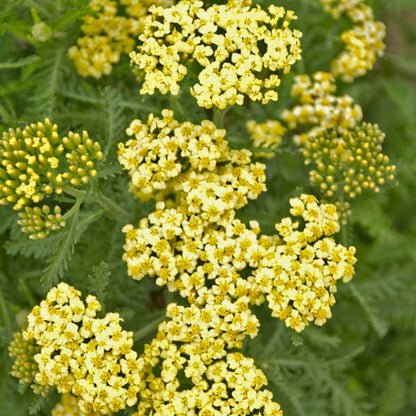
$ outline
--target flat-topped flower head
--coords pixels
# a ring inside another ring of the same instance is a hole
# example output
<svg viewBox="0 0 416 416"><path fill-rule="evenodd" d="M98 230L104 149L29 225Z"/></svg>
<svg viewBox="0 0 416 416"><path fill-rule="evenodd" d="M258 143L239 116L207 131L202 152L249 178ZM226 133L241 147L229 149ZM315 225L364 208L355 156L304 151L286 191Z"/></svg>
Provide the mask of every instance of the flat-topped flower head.
<svg viewBox="0 0 416 416"><path fill-rule="evenodd" d="M113 64L118 63L123 54L128 54L134 47L136 38L143 29L143 22L150 6L155 5L167 6L173 3L169 0L120 0L116 1L108 0L91 0L89 6L95 15L87 15L82 26L82 30L85 36L78 39L77 44L71 47L68 52L70 57L74 60L75 66L81 76L91 76L98 79L111 73Z"/></svg>
<svg viewBox="0 0 416 416"><path fill-rule="evenodd" d="M272 247L267 256L260 260L258 268L254 272L256 289L265 296L273 316L283 320L288 327L300 332L312 321L317 325L322 325L332 316L331 309L335 302L336 285L338 280L350 281L354 273L354 265L356 261L354 247L347 248L335 242L332 236L339 231L340 227L336 206L329 204L320 204L314 196L303 194L298 198L290 199L290 212L291 216L283 219L275 226L281 238Z"/></svg>
<svg viewBox="0 0 416 416"><path fill-rule="evenodd" d="M140 94L153 94L157 88L162 94L170 93L176 95L180 92L179 84L188 72L190 65L195 69L198 80L191 88L191 94L196 98L198 106L206 108L216 107L222 109L235 104L242 105L246 96L253 101L259 101L264 104L278 99L277 89L281 81L281 75L289 72L291 67L300 57L300 31L290 28L290 22L296 18L293 12L277 6L268 6L267 11L258 7L251 7L250 2L234 1L219 5L215 4L205 8L202 1L182 0L170 8L153 7L146 21L143 33L139 36L140 44L130 56L138 74L145 76Z"/></svg>
<svg viewBox="0 0 416 416"><path fill-rule="evenodd" d="M141 362L137 357L137 353L132 350L133 340L132 333L122 330L120 323L123 319L116 313L107 313L102 319L96 316L102 307L94 296L89 295L84 302L79 291L63 282L56 287L50 290L45 300L33 308L28 317L28 325L23 334L23 339L31 342L35 345L36 353L33 358L37 366L33 382L41 386L56 387L59 393L72 396L65 398L63 405L68 402L71 408L74 399L81 415L98 414L108 414L136 404L140 383L140 370ZM58 405L56 412L63 407Z"/></svg>
<svg viewBox="0 0 416 416"><path fill-rule="evenodd" d="M294 135L294 141L297 144L305 144L309 138L320 134L328 128L334 128L338 131L342 132L355 127L362 118L362 110L360 106L356 104L351 96L347 95L340 96L336 95L336 89L335 78L329 72L315 72L310 78L308 75L301 75L295 76L291 94L298 101L291 109L287 109L282 112L282 118L286 123L291 131L305 126L309 129L304 133Z"/></svg>
<svg viewBox="0 0 416 416"><path fill-rule="evenodd" d="M331 72L335 77L339 77L345 82L351 82L356 78L364 75L373 68L377 58L383 56L385 47L384 40L386 33L386 29L384 23L379 21L375 21L373 10L361 0L321 0L325 10L329 12L333 17L337 19L344 14L350 19L353 24L352 28L343 32L339 39L345 44L345 48L333 61L331 67Z"/></svg>
<svg viewBox="0 0 416 416"><path fill-rule="evenodd" d="M168 314L173 320L161 324L156 336L150 344L146 345L142 358L144 363L142 377L143 383L136 416L152 414L160 416L168 414L184 416L190 415L225 414L251 415L255 412L264 415L282 416L279 404L273 401L273 394L263 387L268 383L264 373L254 365L254 360L238 352L226 351L231 346L223 339L224 331L212 329L217 325L228 320L228 316L218 317L209 310L196 308L184 308L172 303L168 308Z"/></svg>
<svg viewBox="0 0 416 416"><path fill-rule="evenodd" d="M102 153L98 142L93 142L89 137L87 132L83 131L81 135L71 131L64 137L59 137L58 126L45 119L44 123L40 122L26 126L22 129L10 129L3 133L0 143L0 204L12 203L17 211L27 205L39 203L45 197L53 193L62 194L64 185L72 185L76 186L87 183L89 178L96 175L95 163L102 158Z"/></svg>
<svg viewBox="0 0 416 416"><path fill-rule="evenodd" d="M174 114L169 110L162 110L162 119L150 114L147 124L135 119L127 130L127 134L134 137L125 144L119 143L119 161L129 172L131 179L131 190L139 197L145 200L150 198L165 199L170 196L174 199L171 205L183 207L189 214L200 214L202 219L211 222L218 220L223 213L231 209L237 209L247 204L248 199L256 199L261 192L265 190L265 165L251 162L251 151L230 149L225 138L225 130L216 128L213 122L206 120L197 125L189 122L180 123L173 118Z"/></svg>

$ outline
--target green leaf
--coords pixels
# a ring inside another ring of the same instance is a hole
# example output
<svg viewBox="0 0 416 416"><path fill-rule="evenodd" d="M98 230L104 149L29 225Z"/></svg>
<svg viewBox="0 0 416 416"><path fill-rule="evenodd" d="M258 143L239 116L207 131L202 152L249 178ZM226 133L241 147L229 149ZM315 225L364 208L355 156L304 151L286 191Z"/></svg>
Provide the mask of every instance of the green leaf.
<svg viewBox="0 0 416 416"><path fill-rule="evenodd" d="M103 304L106 293L106 288L109 282L111 274L110 268L108 263L103 261L98 265L93 267L92 273L88 277L88 289L89 293L95 294L100 302Z"/></svg>
<svg viewBox="0 0 416 416"><path fill-rule="evenodd" d="M0 69L4 69L17 68L24 67L35 62L38 62L40 59L40 57L36 55L32 55L27 57L19 59L20 60L14 61L4 62L0 62Z"/></svg>
<svg viewBox="0 0 416 416"><path fill-rule="evenodd" d="M98 166L97 176L96 174L95 178L105 179L108 179L116 176L122 173L122 168L120 164L116 163L108 163L99 168Z"/></svg>
<svg viewBox="0 0 416 416"><path fill-rule="evenodd" d="M39 240L30 240L26 235L22 235L22 236L14 240L10 240L5 242L4 246L8 254L12 256L16 256L21 255L25 257L33 257L36 259L40 259L44 258L53 254L54 250L61 238L64 231L53 233L43 239Z"/></svg>
<svg viewBox="0 0 416 416"><path fill-rule="evenodd" d="M404 381L401 377L398 372L394 372L390 374L384 390L381 396L380 410L379 411L378 416L392 416L399 415L404 405L406 397L406 386Z"/></svg>
<svg viewBox="0 0 416 416"><path fill-rule="evenodd" d="M61 235L61 238L58 243L55 253L48 261L49 264L41 277L40 282L43 290L48 291L53 286L57 284L59 280L63 275L67 267L73 253L77 233L76 233L79 217L79 208L81 204L81 200L78 200L75 207L77 207L67 223L65 230Z"/></svg>

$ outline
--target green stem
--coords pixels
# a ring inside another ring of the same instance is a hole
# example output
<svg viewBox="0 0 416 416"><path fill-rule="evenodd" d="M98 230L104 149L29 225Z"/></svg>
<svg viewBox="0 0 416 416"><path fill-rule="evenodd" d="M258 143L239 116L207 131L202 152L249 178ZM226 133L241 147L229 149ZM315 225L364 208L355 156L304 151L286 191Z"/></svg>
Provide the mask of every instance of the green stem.
<svg viewBox="0 0 416 416"><path fill-rule="evenodd" d="M95 201L99 204L109 212L112 213L114 217L122 217L129 221L131 221L131 214L119 206L113 201L112 200L101 193L97 193L95 194L96 198Z"/></svg>
<svg viewBox="0 0 416 416"><path fill-rule="evenodd" d="M83 197L77 197L76 203L71 207L71 209L64 214L63 217L64 220L68 220L74 213L78 211L83 201L85 196L81 196Z"/></svg>
<svg viewBox="0 0 416 416"><path fill-rule="evenodd" d="M228 108L224 110L220 110L214 107L213 112L213 120L216 127L220 129L224 128L224 123L226 115L228 111Z"/></svg>
<svg viewBox="0 0 416 416"><path fill-rule="evenodd" d="M4 298L2 290L0 288L0 306L4 321L4 323L8 331L8 332L12 332L11 326L11 322L5 298Z"/></svg>
<svg viewBox="0 0 416 416"><path fill-rule="evenodd" d="M112 214L115 218L122 217L131 222L131 215L125 210L119 206L113 201L109 198L100 192L89 193L83 190L79 190L69 186L64 188L64 192L78 199L82 198L88 203L97 203L103 207L107 211ZM67 214L73 209L71 209Z"/></svg>
<svg viewBox="0 0 416 416"><path fill-rule="evenodd" d="M135 342L141 340L153 332L157 327L165 318L164 314L163 316L160 316L149 323L139 330L134 333L133 338Z"/></svg>

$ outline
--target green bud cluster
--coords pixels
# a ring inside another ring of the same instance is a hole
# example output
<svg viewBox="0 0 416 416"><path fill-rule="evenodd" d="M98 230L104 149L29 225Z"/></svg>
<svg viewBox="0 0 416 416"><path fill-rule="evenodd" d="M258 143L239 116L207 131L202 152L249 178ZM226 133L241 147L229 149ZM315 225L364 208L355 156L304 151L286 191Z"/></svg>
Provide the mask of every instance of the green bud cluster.
<svg viewBox="0 0 416 416"><path fill-rule="evenodd" d="M26 233L30 233L29 238L32 239L40 239L44 238L52 231L65 227L65 220L61 213L61 209L59 206L55 206L52 211L48 205L44 205L41 207L30 207L26 206L23 211L19 213L19 218L18 223L21 227L22 232Z"/></svg>
<svg viewBox="0 0 416 416"><path fill-rule="evenodd" d="M382 153L382 146L385 136L375 124L364 123L350 130L341 133L333 129L327 130L309 138L302 149L306 164L313 164L317 168L310 171L310 181L312 185L318 186L325 197L331 199L341 190L347 199L353 199L367 188L379 193L381 186L394 179L395 165L391 165L388 157Z"/></svg>
<svg viewBox="0 0 416 416"><path fill-rule="evenodd" d="M36 374L40 371L37 363L35 360L35 355L41 352L41 348L36 343L34 339L25 339L24 335L21 333L15 333L13 341L9 344L9 355L16 358L16 359L12 367L11 375L19 379L20 384L29 384L35 393L44 395L49 391L49 386L44 386L37 383L35 381Z"/></svg>
<svg viewBox="0 0 416 416"><path fill-rule="evenodd" d="M82 135L70 131L66 137L61 138L58 133L58 127L47 119L43 123L39 122L23 128L11 129L3 134L0 144L0 204L13 203L16 211L31 203L39 203L45 196L53 193L62 194L64 186L70 184L75 186L88 182L89 177L96 175L95 162L103 156L98 142L93 142L89 137L87 132L83 130Z"/></svg>

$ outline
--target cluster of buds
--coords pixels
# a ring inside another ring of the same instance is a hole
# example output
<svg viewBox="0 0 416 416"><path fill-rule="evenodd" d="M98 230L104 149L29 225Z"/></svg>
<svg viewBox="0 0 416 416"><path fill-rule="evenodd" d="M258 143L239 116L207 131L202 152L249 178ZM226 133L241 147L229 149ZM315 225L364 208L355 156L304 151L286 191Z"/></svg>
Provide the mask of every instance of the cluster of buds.
<svg viewBox="0 0 416 416"><path fill-rule="evenodd" d="M61 209L59 206L55 206L52 211L48 205L44 205L40 207L37 206L33 207L26 206L19 214L19 218L18 223L21 227L22 232L31 234L29 236L30 239L43 239L52 231L65 227L65 219L61 213Z"/></svg>
<svg viewBox="0 0 416 416"><path fill-rule="evenodd" d="M155 88L163 94L170 93L177 95L180 91L179 83L183 80L192 62L197 71L198 81L191 88L191 94L196 98L198 106L206 108L216 107L222 109L235 104L242 105L246 96L253 101L259 101L263 104L279 99L276 89L280 84L280 74L289 72L291 67L300 57L300 42L301 32L289 28L290 22L297 18L292 11L272 5L266 11L258 7L252 7L250 2L244 2L247 6L242 7L240 2L230 2L221 5L215 4L205 8L202 1L182 0L168 8L156 7L151 9L143 31L139 38L141 42L136 51L130 54L132 61L137 67L138 74L144 74L144 81L140 94L154 94Z"/></svg>
<svg viewBox="0 0 416 416"><path fill-rule="evenodd" d="M36 394L44 395L50 390L49 386L42 386L35 382L36 375L39 371L39 367L34 357L40 352L40 347L31 339L25 339L22 333L16 333L13 340L9 346L9 355L15 358L12 368L11 375L19 379L20 384L28 384Z"/></svg>
<svg viewBox="0 0 416 416"><path fill-rule="evenodd" d="M96 176L95 162L103 157L99 143L91 140L85 130L81 135L70 131L63 139L58 132L58 126L45 119L44 123L40 122L26 126L22 129L10 129L3 133L0 143L0 204L12 203L15 210L27 209L21 214L20 222L24 232L30 232L33 238L44 238L49 230L57 229L63 226L63 220L58 208L54 207L54 213L50 213L49 208L33 206L54 193L58 195L62 194L66 185L78 186L87 183L90 177Z"/></svg>
<svg viewBox="0 0 416 416"><path fill-rule="evenodd" d="M351 130L341 134L335 130L328 130L308 141L301 150L307 164L313 164L316 168L310 172L310 180L311 184L319 186L326 198L331 199L340 191L345 194L347 198L353 199L367 188L379 193L381 186L393 180L396 167L390 164L388 156L382 154L382 146L385 136L376 125L364 123Z"/></svg>
<svg viewBox="0 0 416 416"><path fill-rule="evenodd" d="M87 132L83 131L81 136L77 133L69 132L67 136L61 138L58 133L58 126L45 119L44 123L40 122L22 128L11 129L3 134L0 144L0 204L14 203L14 210L19 210L30 203L39 203L45 196L53 193L62 194L64 186L68 184L77 185L88 183L89 177L96 175L95 160L102 159L102 153L98 142L93 142L89 137Z"/></svg>

